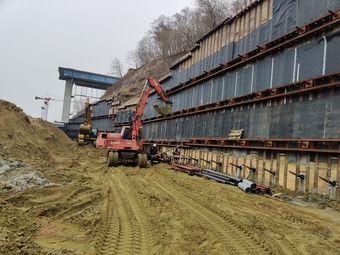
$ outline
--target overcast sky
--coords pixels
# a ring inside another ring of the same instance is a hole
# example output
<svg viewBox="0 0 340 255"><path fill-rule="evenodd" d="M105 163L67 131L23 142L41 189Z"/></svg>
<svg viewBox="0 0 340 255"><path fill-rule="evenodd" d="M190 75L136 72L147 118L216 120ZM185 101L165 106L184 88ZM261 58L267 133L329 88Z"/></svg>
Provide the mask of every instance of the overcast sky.
<svg viewBox="0 0 340 255"><path fill-rule="evenodd" d="M145 34L150 28L150 24L161 15L171 16L187 7L193 8L194 0L57 0L0 0L0 98L11 102L22 108L26 114L40 118L43 101L35 100L35 96L45 97L49 96L56 99L63 99L65 82L59 79L58 66L103 74L108 74L110 67L110 60L116 57L124 61L128 53L136 48L137 42L142 39ZM48 121L61 121L62 102L56 101L50 101L48 116Z"/></svg>

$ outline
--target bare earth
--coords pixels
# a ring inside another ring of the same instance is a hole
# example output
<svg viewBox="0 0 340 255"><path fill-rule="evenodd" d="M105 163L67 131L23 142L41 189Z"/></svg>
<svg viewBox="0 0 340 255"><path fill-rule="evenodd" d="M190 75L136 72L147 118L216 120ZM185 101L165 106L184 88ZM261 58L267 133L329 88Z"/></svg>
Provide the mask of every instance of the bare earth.
<svg viewBox="0 0 340 255"><path fill-rule="evenodd" d="M99 151L90 146L78 147L67 139L62 132L51 125L29 118L17 108L0 101L0 194L0 254L199 254L340 254L340 223L339 204L335 202L325 203L321 209L316 202L302 202L298 206L282 199L268 196L247 194L237 188L172 170L165 164L150 166L146 169L136 167L120 166L116 168L107 168L105 161L105 151ZM278 188L273 193L280 191L292 197L296 195ZM30 177L23 180L23 176Z"/></svg>

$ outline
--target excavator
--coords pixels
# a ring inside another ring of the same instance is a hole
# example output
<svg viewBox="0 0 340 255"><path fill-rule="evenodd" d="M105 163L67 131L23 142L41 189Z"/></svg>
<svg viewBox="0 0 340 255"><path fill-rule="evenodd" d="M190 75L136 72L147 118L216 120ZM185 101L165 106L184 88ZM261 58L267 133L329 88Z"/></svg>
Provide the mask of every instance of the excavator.
<svg viewBox="0 0 340 255"><path fill-rule="evenodd" d="M96 141L97 137L97 129L92 128L91 125L91 116L89 99L88 97L85 103L85 118L84 123L80 125L79 129L79 133L77 139L77 143L80 147L81 146L88 144L91 144L95 146Z"/></svg>
<svg viewBox="0 0 340 255"><path fill-rule="evenodd" d="M157 79L151 76L146 79L143 89L136 107L136 112L132 120L131 126L123 126L120 133L100 132L98 134L96 145L97 148L104 148L108 149L107 154L107 165L117 167L120 163L127 164L132 164L137 165L142 168L146 168L148 159L147 154L143 150L143 140L142 123L141 119L143 115L145 106L152 88L156 91L165 104L164 106L153 105L154 109L161 115L165 115L171 113L172 103L168 97Z"/></svg>

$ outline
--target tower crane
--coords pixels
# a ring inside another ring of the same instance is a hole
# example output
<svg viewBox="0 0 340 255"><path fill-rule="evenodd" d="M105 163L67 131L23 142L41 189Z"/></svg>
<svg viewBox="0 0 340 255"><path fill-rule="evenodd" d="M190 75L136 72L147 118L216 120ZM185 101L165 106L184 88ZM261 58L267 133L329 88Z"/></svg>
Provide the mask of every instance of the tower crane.
<svg viewBox="0 0 340 255"><path fill-rule="evenodd" d="M49 102L50 100L55 101L64 101L62 100L54 99L48 96L47 97L43 97L35 96L35 100L44 100L44 102L42 106L41 107L42 111L41 114L41 118L46 121L47 119L48 114Z"/></svg>

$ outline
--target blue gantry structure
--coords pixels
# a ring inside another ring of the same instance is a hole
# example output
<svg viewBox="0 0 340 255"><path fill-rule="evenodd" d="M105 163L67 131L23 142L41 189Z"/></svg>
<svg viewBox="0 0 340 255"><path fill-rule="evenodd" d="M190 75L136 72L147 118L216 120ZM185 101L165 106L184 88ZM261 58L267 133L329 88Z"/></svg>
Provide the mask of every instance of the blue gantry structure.
<svg viewBox="0 0 340 255"><path fill-rule="evenodd" d="M62 80L68 80L72 79L75 85L92 88L103 89L105 90L111 86L120 79L117 77L106 75L82 71L69 68L59 67L58 72L59 70L59 79Z"/></svg>
<svg viewBox="0 0 340 255"><path fill-rule="evenodd" d="M62 122L67 123L69 122L69 118L71 103L73 83L78 86L97 89L102 90L106 90L120 79L118 77L100 74L73 69L69 68L60 67L58 68L59 74L59 80L65 80L65 86L64 101L62 115Z"/></svg>

